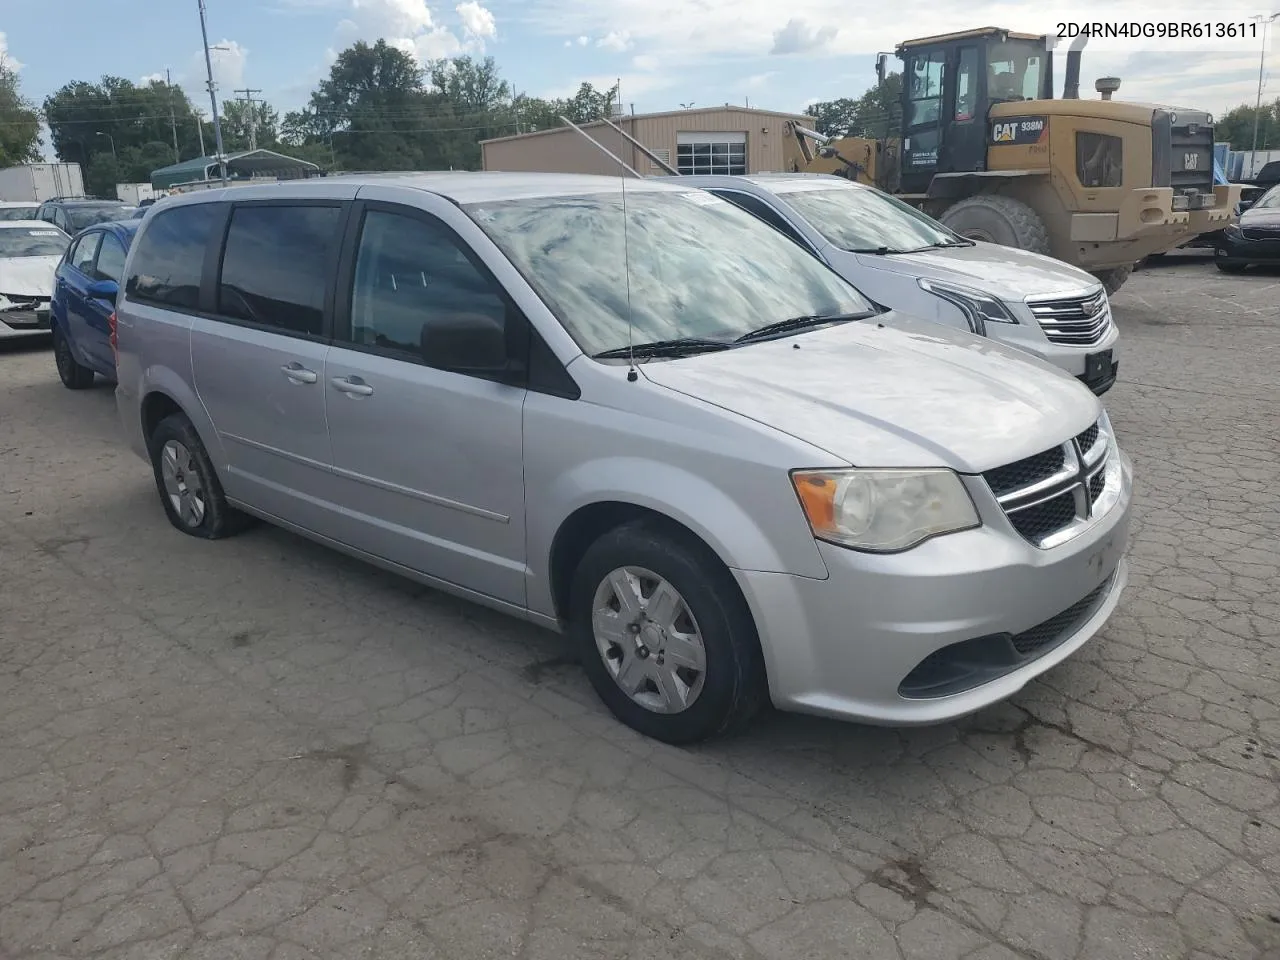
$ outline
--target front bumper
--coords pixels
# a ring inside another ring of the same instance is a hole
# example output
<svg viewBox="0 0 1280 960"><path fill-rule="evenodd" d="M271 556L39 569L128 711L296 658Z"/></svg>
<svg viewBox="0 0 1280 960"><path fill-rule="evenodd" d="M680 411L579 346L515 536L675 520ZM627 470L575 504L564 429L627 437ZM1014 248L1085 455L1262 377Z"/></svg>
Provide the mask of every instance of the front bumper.
<svg viewBox="0 0 1280 960"><path fill-rule="evenodd" d="M1209 206L1193 210L1179 210L1172 188L1140 187L1127 191L1117 212L1077 213L1071 216L1070 230L1071 256L1064 258L1091 272L1134 264L1152 254L1163 253L1176 248L1195 236L1222 228L1230 221L1240 197L1240 185L1216 185Z"/></svg>
<svg viewBox="0 0 1280 960"><path fill-rule="evenodd" d="M1027 352L1055 366L1081 381L1099 395L1111 387L1115 382L1120 352L1118 328L1112 318L1107 329L1098 342L1085 346L1080 346L1056 343L1049 340L1036 319L1023 303L1006 303L1020 319L1018 324L1003 324L991 322L986 325L987 336L1001 343ZM1106 352L1111 351L1110 375L1098 376L1088 358Z"/></svg>
<svg viewBox="0 0 1280 960"><path fill-rule="evenodd" d="M51 314L47 305L38 309L26 310L0 310L0 339L34 336L47 336L51 331Z"/></svg>
<svg viewBox="0 0 1280 960"><path fill-rule="evenodd" d="M1117 504L1076 538L1045 551L1022 540L999 512L974 530L937 538L902 554L876 556L819 543L830 576L825 580L741 570L734 571L755 617L765 655L773 703L782 709L890 725L932 724L968 714L1009 697L1087 642L1103 625L1116 606L1127 581L1126 550L1129 532L1132 482L1132 465L1122 456L1122 492ZM999 652L1015 641L1030 652L999 663ZM938 661L946 659L951 683L939 682ZM960 668L978 662L966 681Z"/></svg>
<svg viewBox="0 0 1280 960"><path fill-rule="evenodd" d="M1215 247L1215 259L1220 261L1243 264L1262 263L1280 263L1280 237L1256 239L1249 239L1240 234L1235 235L1224 233L1219 239Z"/></svg>

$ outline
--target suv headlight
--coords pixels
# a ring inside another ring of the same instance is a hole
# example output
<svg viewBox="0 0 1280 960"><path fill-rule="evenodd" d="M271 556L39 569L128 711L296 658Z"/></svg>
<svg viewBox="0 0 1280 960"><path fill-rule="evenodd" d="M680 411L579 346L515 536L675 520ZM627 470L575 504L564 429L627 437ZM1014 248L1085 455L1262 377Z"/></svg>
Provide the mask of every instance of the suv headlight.
<svg viewBox="0 0 1280 960"><path fill-rule="evenodd" d="M949 469L853 469L793 471L792 481L815 538L866 552L887 553L905 551L935 536L980 527L976 509L959 476Z"/></svg>
<svg viewBox="0 0 1280 960"><path fill-rule="evenodd" d="M989 321L1014 324L1018 322L1016 318L1000 300L979 290L960 285L943 282L921 277L917 283L924 290L959 307L965 315L972 332L982 336L986 336L985 323Z"/></svg>

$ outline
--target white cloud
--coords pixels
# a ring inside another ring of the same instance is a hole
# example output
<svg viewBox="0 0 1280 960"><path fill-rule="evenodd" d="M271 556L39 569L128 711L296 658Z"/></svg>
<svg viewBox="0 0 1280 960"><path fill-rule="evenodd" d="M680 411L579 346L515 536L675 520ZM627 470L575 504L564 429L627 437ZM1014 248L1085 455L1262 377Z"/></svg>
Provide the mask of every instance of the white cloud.
<svg viewBox="0 0 1280 960"><path fill-rule="evenodd" d="M222 98L232 98L234 88L244 88L245 71L249 50L236 41L225 39L210 43L209 56L215 83ZM200 88L204 87L207 73L203 50L197 50L190 56L186 72L175 72L174 82L180 82L188 78L196 78ZM163 75L156 73L143 79L148 82L152 76L163 80Z"/></svg>
<svg viewBox="0 0 1280 960"><path fill-rule="evenodd" d="M467 34L473 37L481 39L492 39L497 35L496 22L493 13L474 0L468 0L458 5L455 10Z"/></svg>
<svg viewBox="0 0 1280 960"><path fill-rule="evenodd" d="M586 46L589 42L589 38L583 34L582 36L578 36L576 41L579 46Z"/></svg>
<svg viewBox="0 0 1280 960"><path fill-rule="evenodd" d="M138 83L142 86L146 86L154 82L163 82L166 78L164 73L154 72L140 77Z"/></svg>
<svg viewBox="0 0 1280 960"><path fill-rule="evenodd" d="M611 31L604 36L597 40L596 45L601 48L617 52L623 51L629 48L632 42L629 32L625 30L620 31Z"/></svg>
<svg viewBox="0 0 1280 960"><path fill-rule="evenodd" d="M345 49L358 41L373 43L383 38L390 45L414 57L421 63L471 53L483 53L486 41L498 35L495 16L477 0L465 0L454 7L462 35L437 20L426 0L346 0L350 14L337 25L329 60L336 59L335 51Z"/></svg>
<svg viewBox="0 0 1280 960"><path fill-rule="evenodd" d="M775 55L802 54L810 54L818 52L831 45L839 33L839 29L831 25L815 26L800 18L793 18L773 34L773 43L770 53Z"/></svg>
<svg viewBox="0 0 1280 960"><path fill-rule="evenodd" d="M15 72L19 71L23 68L24 64L11 54L8 49L8 42L6 33L0 30L0 63L2 63Z"/></svg>

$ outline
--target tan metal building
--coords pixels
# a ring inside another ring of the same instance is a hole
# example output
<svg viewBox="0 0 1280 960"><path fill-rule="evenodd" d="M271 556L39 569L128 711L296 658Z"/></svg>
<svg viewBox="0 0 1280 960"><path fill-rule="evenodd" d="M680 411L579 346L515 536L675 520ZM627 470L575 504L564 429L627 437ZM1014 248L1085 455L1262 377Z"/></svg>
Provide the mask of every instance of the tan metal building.
<svg viewBox="0 0 1280 960"><path fill-rule="evenodd" d="M612 122L684 174L704 173L727 174L778 172L784 170L784 122L791 120L811 127L815 120L805 116L728 105L724 106L615 117ZM616 163L570 126L482 141L483 169L493 171L555 172L611 175L621 173ZM665 175L661 167L603 122L580 125L594 139L642 175Z"/></svg>

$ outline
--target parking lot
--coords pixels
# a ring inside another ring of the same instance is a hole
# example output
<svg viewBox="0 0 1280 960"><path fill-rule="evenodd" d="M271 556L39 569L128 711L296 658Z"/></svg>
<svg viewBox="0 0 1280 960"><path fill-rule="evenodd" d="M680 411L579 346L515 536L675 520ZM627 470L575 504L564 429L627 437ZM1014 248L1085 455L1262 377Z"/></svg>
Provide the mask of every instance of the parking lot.
<svg viewBox="0 0 1280 960"><path fill-rule="evenodd" d="M741 958L1202 960L1280 957L1280 272L1228 278L1191 253L1137 273L1113 301L1122 336L1120 383L1105 400L1138 476L1131 584L1108 628L1079 653L1006 704L949 726L896 731L773 713L736 738L684 750L641 739L604 712L560 638L400 580L268 526L218 543L182 537L164 519L149 468L122 445L110 386L75 394L61 387L46 345L0 348L0 958L188 958L278 960L313 958Z"/></svg>

